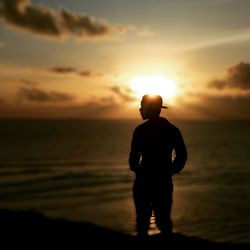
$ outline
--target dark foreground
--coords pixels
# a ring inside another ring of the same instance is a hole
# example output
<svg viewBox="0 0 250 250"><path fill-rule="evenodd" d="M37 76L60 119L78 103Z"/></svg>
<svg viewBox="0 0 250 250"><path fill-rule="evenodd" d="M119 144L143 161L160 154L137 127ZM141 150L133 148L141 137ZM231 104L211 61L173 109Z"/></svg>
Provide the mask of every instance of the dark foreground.
<svg viewBox="0 0 250 250"><path fill-rule="evenodd" d="M0 210L0 249L87 249L105 249L109 250L118 249L204 249L250 249L250 244L217 243L202 239L187 236L176 233L167 238L163 238L159 235L151 236L148 239L140 240L133 236L111 230L87 223L70 221L63 219L54 219L48 218L39 213L28 211L19 211Z"/></svg>

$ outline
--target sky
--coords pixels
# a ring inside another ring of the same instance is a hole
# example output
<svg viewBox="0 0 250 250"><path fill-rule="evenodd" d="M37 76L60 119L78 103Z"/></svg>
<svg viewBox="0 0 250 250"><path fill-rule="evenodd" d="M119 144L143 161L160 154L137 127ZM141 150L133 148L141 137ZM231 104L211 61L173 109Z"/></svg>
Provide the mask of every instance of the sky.
<svg viewBox="0 0 250 250"><path fill-rule="evenodd" d="M130 119L139 118L139 110L141 96L151 91L162 96L169 109L162 111L163 116L173 119L206 120L221 120L250 119L250 20L249 15L250 1L243 0L86 0L0 0L0 118L81 118Z"/></svg>

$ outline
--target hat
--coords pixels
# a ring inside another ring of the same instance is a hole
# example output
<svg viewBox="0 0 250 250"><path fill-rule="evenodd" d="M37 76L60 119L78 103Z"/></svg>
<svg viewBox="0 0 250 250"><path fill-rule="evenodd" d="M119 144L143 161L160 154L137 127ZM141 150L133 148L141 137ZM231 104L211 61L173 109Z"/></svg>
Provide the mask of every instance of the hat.
<svg viewBox="0 0 250 250"><path fill-rule="evenodd" d="M159 95L149 95L147 94L142 97L141 104L147 104L147 105L159 108L162 108L167 109L167 107L166 106L162 106L163 102L162 97Z"/></svg>

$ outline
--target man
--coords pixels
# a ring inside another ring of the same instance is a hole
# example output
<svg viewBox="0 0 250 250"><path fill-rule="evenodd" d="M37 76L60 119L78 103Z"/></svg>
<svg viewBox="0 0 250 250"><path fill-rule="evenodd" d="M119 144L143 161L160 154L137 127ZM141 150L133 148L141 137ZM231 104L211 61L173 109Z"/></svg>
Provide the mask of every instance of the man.
<svg viewBox="0 0 250 250"><path fill-rule="evenodd" d="M133 194L136 212L136 227L138 236L144 237L147 236L151 217L153 211L155 218L155 222L162 234L169 235L172 231L171 211L172 203L172 195L173 191L172 176L178 173L183 169L187 159L187 153L184 141L180 130L166 119L160 116L161 108L167 108L162 105L162 98L158 95L156 96L144 95L141 101L141 105L140 112L142 119L147 121L137 127L134 132L131 145L131 150L129 160L130 170L135 172L136 176L133 188Z"/></svg>

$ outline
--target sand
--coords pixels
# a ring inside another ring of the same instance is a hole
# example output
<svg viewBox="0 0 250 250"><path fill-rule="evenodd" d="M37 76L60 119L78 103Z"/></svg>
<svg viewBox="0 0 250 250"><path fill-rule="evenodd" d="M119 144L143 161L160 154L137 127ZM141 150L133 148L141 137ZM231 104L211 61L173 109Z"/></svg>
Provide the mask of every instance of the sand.
<svg viewBox="0 0 250 250"><path fill-rule="evenodd" d="M32 211L16 211L0 209L1 236L0 245L1 243L0 249L84 249L88 249L92 250L97 249L106 249L110 250L115 249L190 249L199 249L203 250L208 249L250 249L250 244L235 244L228 242L214 242L194 237L190 237L177 233L164 238L159 234L150 236L146 239L139 239L135 236L133 236L109 229L100 227L89 223L72 221L66 220L62 218L55 219L49 218L40 213Z"/></svg>

